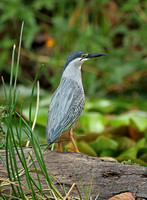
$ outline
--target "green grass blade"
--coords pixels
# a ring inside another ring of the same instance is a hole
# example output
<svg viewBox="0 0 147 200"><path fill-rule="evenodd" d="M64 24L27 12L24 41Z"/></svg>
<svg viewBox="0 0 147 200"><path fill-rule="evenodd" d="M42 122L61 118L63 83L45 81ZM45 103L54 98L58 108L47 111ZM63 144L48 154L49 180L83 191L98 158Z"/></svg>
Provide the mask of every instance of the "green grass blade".
<svg viewBox="0 0 147 200"><path fill-rule="evenodd" d="M17 59L16 70L15 74L14 87L14 97L13 101L15 101L15 98L16 86L18 74L19 63L20 57L21 46L22 42L22 38L23 32L24 22L22 22L20 36L19 43L18 54Z"/></svg>
<svg viewBox="0 0 147 200"><path fill-rule="evenodd" d="M90 199L90 197L92 186L94 175L94 170L93 170L91 182L89 190L88 199Z"/></svg>
<svg viewBox="0 0 147 200"><path fill-rule="evenodd" d="M35 77L35 79L33 85L31 94L30 99L29 113L29 124L31 128L31 118L32 110L33 96L35 88L35 85L37 81L38 76L43 67L44 66L41 66L38 71Z"/></svg>
<svg viewBox="0 0 147 200"><path fill-rule="evenodd" d="M97 200L99 196L99 192L95 199L96 200Z"/></svg>
<svg viewBox="0 0 147 200"><path fill-rule="evenodd" d="M10 167L9 162L9 146L10 144L9 139L10 141L9 134L9 126L7 131L6 138L6 163L8 175L10 181L14 181L12 179ZM12 183L11 186L15 196L17 196L17 194L13 185Z"/></svg>
<svg viewBox="0 0 147 200"><path fill-rule="evenodd" d="M6 166L6 163L3 157L0 155L0 158L4 165Z"/></svg>
<svg viewBox="0 0 147 200"><path fill-rule="evenodd" d="M33 158L31 154L30 155L30 151L29 154L33 163L35 170L35 171L37 175L39 186L38 188L36 185L35 185L42 195L43 197L44 195L44 193L42 191L42 186L41 182L37 168Z"/></svg>
<svg viewBox="0 0 147 200"><path fill-rule="evenodd" d="M12 104L11 106L12 101L11 103L12 97L12 88L13 76L14 64L15 50L16 46L14 44L13 47L12 56L11 69L10 78L9 91L9 109L11 109ZM9 111L10 113L10 110Z"/></svg>
<svg viewBox="0 0 147 200"><path fill-rule="evenodd" d="M62 196L56 188L52 182L47 172L46 166L45 163L41 149L39 144L37 140L36 139L36 143L39 151L39 155L38 159L40 166L40 167L43 171L46 178L51 188L52 190L53 188L53 190L58 197L63 198ZM32 140L33 141L32 143L32 145L34 141ZM36 156L38 156L37 153ZM34 138L33 136L32 138ZM40 159L41 157L41 161ZM34 144L35 146L35 143Z"/></svg>
<svg viewBox="0 0 147 200"><path fill-rule="evenodd" d="M30 141L32 144L34 151L36 157L40 167L45 177L48 182L50 187L55 193L59 198L63 199L62 195L60 193L56 188L52 182L47 172L47 171L44 159L42 153L39 143L35 135L28 124L27 123L17 112L16 114L20 117L21 117L22 120L26 126L27 129L28 127L28 132L26 129L24 130L30 139ZM31 135L28 133L31 132ZM34 140L35 137L35 142Z"/></svg>
<svg viewBox="0 0 147 200"><path fill-rule="evenodd" d="M37 198L36 195L35 191L32 184L31 179L27 165L25 156L23 151L21 138L20 137L18 133L17 136L20 149L20 153L19 152L18 148L17 147L17 143L16 145L15 139L13 133L12 134L13 140L16 152L18 156L18 159L19 157L21 163L24 168L27 182L28 186L28 187L32 192L32 198L35 199ZM19 175L17 172L17 176L19 177ZM21 156L20 154L21 153Z"/></svg>
<svg viewBox="0 0 147 200"><path fill-rule="evenodd" d="M32 195L33 200L34 199L38 198L36 196L36 194L31 181L31 177L29 173L29 169L28 169L26 160L23 150L22 146L20 145L21 156L19 154L19 159L21 157L20 162L21 160L22 165L24 168L27 182L29 189L33 192L31 193ZM21 142L19 139L19 141L19 145Z"/></svg>
<svg viewBox="0 0 147 200"><path fill-rule="evenodd" d="M11 141L9 144L9 154L10 164L12 173L12 177L14 178L12 178L15 183L16 183L18 179L17 180L15 173L16 175L15 171L17 171L17 164L15 154L14 146L13 145L13 141L11 137L13 137L13 133L12 126L10 129L12 130L9 132L10 136L8 137L10 137L10 141ZM21 195L20 190L18 186L16 186L17 190L16 192L16 188L15 191L16 194L17 192L18 191L20 197Z"/></svg>
<svg viewBox="0 0 147 200"><path fill-rule="evenodd" d="M3 78L4 77L1 77L4 90L5 98L6 109L8 110L7 104L8 105L7 95L5 82Z"/></svg>
<svg viewBox="0 0 147 200"><path fill-rule="evenodd" d="M8 198L11 199L21 200L19 197L11 195L3 194L1 195L4 197L10 197ZM7 199L9 199L7 198L5 198ZM25 197L25 199L26 199L26 198Z"/></svg>
<svg viewBox="0 0 147 200"><path fill-rule="evenodd" d="M17 166L17 162L15 154L16 152L18 157L21 161L20 157L21 159L21 156L18 149L17 144L15 140L14 134L12 133L13 142L15 149L14 148L12 150L13 154L13 158L15 169L16 174L15 175L18 181L21 193L20 191L19 193L22 198L25 198L25 195L22 187L20 186L22 185L19 177L20 176L19 173ZM17 126L18 128L16 121L16 115L15 118L15 125L17 136L18 137L19 132ZM22 141L21 143L19 139L19 146L22 145ZM15 153L14 151L15 150Z"/></svg>

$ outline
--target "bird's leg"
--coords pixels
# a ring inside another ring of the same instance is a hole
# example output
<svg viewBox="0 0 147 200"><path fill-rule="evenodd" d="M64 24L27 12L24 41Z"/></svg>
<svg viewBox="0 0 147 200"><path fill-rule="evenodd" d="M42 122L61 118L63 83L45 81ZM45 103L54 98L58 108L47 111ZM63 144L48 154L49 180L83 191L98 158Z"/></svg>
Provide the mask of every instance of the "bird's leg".
<svg viewBox="0 0 147 200"><path fill-rule="evenodd" d="M58 147L57 151L62 151L62 149L60 143L58 141Z"/></svg>
<svg viewBox="0 0 147 200"><path fill-rule="evenodd" d="M69 135L75 150L75 152L80 153L73 138L72 128L70 128L69 133Z"/></svg>

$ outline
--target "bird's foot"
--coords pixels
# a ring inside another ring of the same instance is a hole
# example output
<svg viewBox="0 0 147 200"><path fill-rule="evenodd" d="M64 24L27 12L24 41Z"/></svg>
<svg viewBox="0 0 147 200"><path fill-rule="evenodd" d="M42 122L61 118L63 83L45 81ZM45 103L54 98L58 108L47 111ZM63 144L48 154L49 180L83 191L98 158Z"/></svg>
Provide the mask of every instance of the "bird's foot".
<svg viewBox="0 0 147 200"><path fill-rule="evenodd" d="M80 153L78 149L74 151L70 149L67 149L68 152L73 152Z"/></svg>
<svg viewBox="0 0 147 200"><path fill-rule="evenodd" d="M58 146L57 151L62 151L62 149L60 143L58 143Z"/></svg>

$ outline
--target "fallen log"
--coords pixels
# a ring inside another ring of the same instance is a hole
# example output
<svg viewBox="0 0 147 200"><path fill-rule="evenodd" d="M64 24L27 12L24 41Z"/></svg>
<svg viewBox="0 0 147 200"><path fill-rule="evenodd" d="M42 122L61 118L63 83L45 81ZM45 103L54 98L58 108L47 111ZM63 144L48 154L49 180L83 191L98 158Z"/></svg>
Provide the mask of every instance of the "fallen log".
<svg viewBox="0 0 147 200"><path fill-rule="evenodd" d="M56 187L60 189L60 184L65 185L66 191L69 191L73 184L77 186L78 190L74 187L70 192L69 197L79 197L79 191L82 197L82 185L85 190L90 188L91 182L92 181L91 193L90 194L91 199L95 199L98 194L98 200L107 200L111 197L117 194L125 192L130 192L137 198L143 199L147 199L147 168L145 167L133 165L125 165L125 164L107 161L97 158L78 153L67 152L45 151L43 155L48 173L52 175L55 178L54 183ZM0 159L0 179L6 179L8 176L6 167ZM10 186L3 186L0 191L8 193L10 189ZM46 183L41 173L40 172L40 176L42 181L43 188L46 188ZM25 156L28 157L28 153L32 150L28 148L29 149L24 149ZM5 161L5 151L0 151L0 155ZM23 168L17 156L18 161L17 165L19 169ZM34 171L31 175L34 180L38 179ZM26 178L24 174L20 179L26 184ZM35 161L37 167L39 168L37 161ZM28 168L33 169L33 165ZM35 160L35 155L33 159Z"/></svg>

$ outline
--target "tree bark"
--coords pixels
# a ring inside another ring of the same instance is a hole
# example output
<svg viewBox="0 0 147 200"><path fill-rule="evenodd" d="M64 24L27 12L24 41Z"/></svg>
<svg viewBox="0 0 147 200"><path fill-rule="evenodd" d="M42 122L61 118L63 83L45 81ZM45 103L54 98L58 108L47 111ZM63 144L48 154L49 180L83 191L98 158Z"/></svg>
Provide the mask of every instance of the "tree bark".
<svg viewBox="0 0 147 200"><path fill-rule="evenodd" d="M121 163L112 162L93 157L78 153L49 151L48 150L44 152L43 151L43 155L48 173L53 176L56 180L53 181L56 187L61 191L60 185L64 184L67 192L68 192L74 182L78 189L78 190L74 187L70 192L69 197L79 197L78 191L79 189L81 195L83 198L82 188L82 184L85 191L86 196L86 188L90 188L92 178L93 178L91 192L90 196L94 199L99 193L98 200L107 200L111 197L117 194L124 192L131 192L136 198L139 197L142 199L147 199L147 169L146 167L131 165L125 165ZM7 169L0 158L0 179L5 178L3 179L8 179ZM10 186L4 186L1 188L1 192L9 193L10 189ZM40 175L44 190L46 187L46 183L43 176L41 172ZM34 180L38 179L34 171L30 173ZM28 157L28 153L32 149L24 149L25 156ZM17 156L18 161L17 165L19 169L23 168ZM20 179L26 184L26 178L24 174ZM0 152L1 157L5 159L5 151ZM37 169L39 169L39 165L34 156L35 164L36 162ZM33 164L28 168L33 169Z"/></svg>

